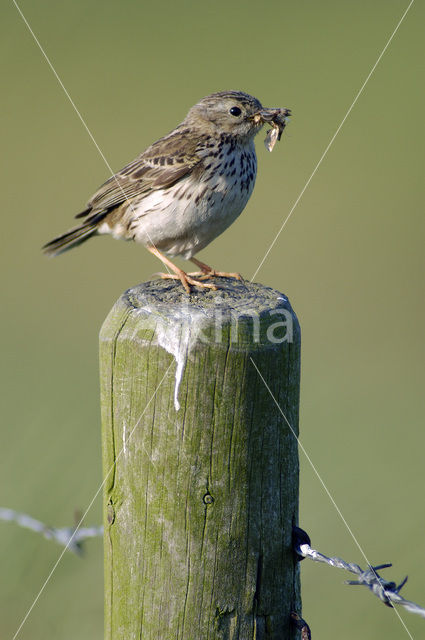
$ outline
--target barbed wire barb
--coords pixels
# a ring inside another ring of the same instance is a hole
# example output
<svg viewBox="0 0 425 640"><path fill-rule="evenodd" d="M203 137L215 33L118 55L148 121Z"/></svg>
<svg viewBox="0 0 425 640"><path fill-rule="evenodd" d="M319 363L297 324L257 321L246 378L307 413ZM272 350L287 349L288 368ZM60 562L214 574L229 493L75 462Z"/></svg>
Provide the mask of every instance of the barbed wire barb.
<svg viewBox="0 0 425 640"><path fill-rule="evenodd" d="M293 547L295 552L300 560L306 558L348 571L358 576L358 580L347 580L344 584L358 586L365 586L387 606L393 608L395 604L402 606L408 611L425 618L425 608L411 601L404 599L399 593L401 589L407 582L407 575L397 587L396 582L388 581L378 574L378 571L393 566L389 563L373 566L369 564L368 569L364 570L357 564L347 562L338 557L329 557L312 548L310 539L307 533L302 529L298 527L293 527Z"/></svg>

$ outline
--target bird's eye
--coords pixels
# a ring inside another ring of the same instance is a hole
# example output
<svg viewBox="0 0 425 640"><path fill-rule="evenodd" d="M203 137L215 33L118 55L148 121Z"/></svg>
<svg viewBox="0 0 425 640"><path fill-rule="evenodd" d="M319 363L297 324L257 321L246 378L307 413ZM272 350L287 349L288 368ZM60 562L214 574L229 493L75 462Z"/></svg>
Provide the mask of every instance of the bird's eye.
<svg viewBox="0 0 425 640"><path fill-rule="evenodd" d="M237 117L241 115L241 110L239 107L233 106L235 107L230 108L229 113L233 116Z"/></svg>

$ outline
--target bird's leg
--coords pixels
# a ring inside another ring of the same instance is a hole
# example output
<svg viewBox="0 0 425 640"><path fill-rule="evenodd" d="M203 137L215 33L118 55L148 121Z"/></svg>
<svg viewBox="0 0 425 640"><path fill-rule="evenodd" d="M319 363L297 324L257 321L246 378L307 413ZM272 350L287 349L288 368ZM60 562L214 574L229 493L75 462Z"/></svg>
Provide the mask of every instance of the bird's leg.
<svg viewBox="0 0 425 640"><path fill-rule="evenodd" d="M197 265L201 271L201 278L221 277L234 278L240 280L244 280L239 273L232 273L217 271L208 265L202 262L197 259L192 257L190 261ZM197 273L192 273L189 275L200 275Z"/></svg>
<svg viewBox="0 0 425 640"><path fill-rule="evenodd" d="M190 294L190 285L217 290L216 286L212 284L202 282L193 278L178 267L155 247L153 246L148 246L147 249L158 258L175 273L173 274L168 274L164 273L158 274L164 279L179 279L187 293Z"/></svg>

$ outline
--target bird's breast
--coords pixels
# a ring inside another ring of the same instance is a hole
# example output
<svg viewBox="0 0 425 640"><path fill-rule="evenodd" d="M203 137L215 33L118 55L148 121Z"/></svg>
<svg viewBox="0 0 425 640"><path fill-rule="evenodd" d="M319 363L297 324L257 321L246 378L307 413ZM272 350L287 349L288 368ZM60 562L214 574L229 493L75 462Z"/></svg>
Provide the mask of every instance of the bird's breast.
<svg viewBox="0 0 425 640"><path fill-rule="evenodd" d="M179 255L188 258L206 246L229 226L240 214L246 205L254 187L257 167L254 144L241 147L229 144L205 154L199 166L189 175L168 189L158 190L150 193L133 206L134 213L131 226L134 239L145 244L152 244L172 256Z"/></svg>

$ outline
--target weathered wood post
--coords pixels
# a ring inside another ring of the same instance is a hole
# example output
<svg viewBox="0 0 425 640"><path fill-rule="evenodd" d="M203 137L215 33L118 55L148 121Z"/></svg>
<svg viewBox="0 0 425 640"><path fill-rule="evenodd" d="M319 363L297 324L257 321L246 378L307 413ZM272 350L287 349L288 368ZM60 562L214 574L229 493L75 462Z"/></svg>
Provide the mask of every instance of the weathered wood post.
<svg viewBox="0 0 425 640"><path fill-rule="evenodd" d="M298 497L298 445L291 428L298 434L300 335L299 324L286 296L262 285L222 280L220 291L196 291L189 299L178 282L152 281L129 290L117 301L100 331L100 349L103 434L106 640L284 640L298 637L290 622L290 611L300 609L298 569L291 548L291 529L297 521Z"/></svg>

